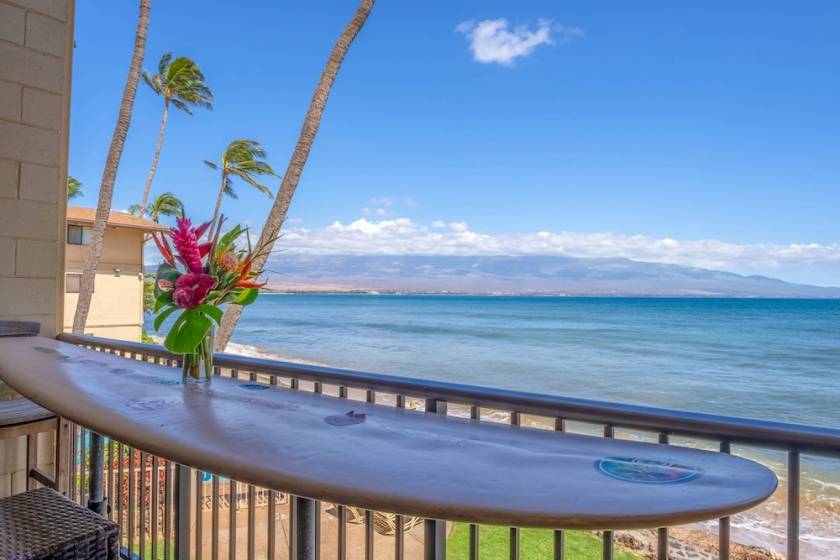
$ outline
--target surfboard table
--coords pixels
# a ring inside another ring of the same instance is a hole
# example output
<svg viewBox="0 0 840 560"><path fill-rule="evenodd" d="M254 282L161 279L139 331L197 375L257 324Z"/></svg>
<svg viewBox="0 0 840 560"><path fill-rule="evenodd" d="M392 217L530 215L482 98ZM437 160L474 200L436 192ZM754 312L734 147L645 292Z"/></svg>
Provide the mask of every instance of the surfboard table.
<svg viewBox="0 0 840 560"><path fill-rule="evenodd" d="M94 431L169 460L234 479L304 497L371 509L429 518L522 527L601 529L660 527L728 516L760 503L774 491L778 481L772 472L760 464L730 455L673 446L608 439L496 424L355 401L221 377L204 384L182 383L180 370L113 356L50 339L33 337L0 339L0 377L14 389L40 405Z"/></svg>

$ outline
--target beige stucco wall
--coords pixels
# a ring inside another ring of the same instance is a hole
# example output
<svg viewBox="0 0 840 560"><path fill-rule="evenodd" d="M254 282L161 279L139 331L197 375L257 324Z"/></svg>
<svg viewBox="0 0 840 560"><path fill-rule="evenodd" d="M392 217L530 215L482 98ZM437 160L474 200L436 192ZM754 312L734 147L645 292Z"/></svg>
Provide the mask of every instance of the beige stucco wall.
<svg viewBox="0 0 840 560"><path fill-rule="evenodd" d="M142 300L143 296L143 231L137 229L108 227L103 242L102 252L95 282L95 289L86 325L85 332L92 335L140 342L143 318ZM89 246L67 244L65 250L65 273L82 273ZM64 330L70 332L79 294L64 293Z"/></svg>
<svg viewBox="0 0 840 560"><path fill-rule="evenodd" d="M69 119L70 79L73 30L73 0L0 0L0 320L34 320L41 323L43 334L53 336L62 323L63 304L61 306L64 251L65 184L67 173L67 138ZM24 439L0 440L0 496L24 490ZM52 438L41 438L39 456L47 468L51 468L50 450Z"/></svg>

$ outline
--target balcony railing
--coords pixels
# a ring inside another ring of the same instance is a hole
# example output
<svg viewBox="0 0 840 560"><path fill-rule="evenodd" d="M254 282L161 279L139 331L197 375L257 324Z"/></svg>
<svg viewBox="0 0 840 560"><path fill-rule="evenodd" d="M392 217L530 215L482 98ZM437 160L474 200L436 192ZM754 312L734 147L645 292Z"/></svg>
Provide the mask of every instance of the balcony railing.
<svg viewBox="0 0 840 560"><path fill-rule="evenodd" d="M604 437L616 437L616 429L651 435L662 443L674 443L670 438L685 437L712 443L721 453L730 453L733 445L745 445L784 452L787 460L786 540L787 560L798 560L800 553L800 464L802 455L816 455L840 460L840 430L553 396L297 364L218 353L215 358L216 374L289 388L444 414L462 414L481 421L499 421L499 417L513 425L521 424L525 415L546 420L553 429L561 431L574 421L576 430L586 426ZM176 557L217 560L223 558L296 558L295 501L280 491L263 489L185 467L111 440L106 445L104 484L112 518L123 526L123 548L132 555L155 560ZM443 558L446 530L444 522L410 519L403 516L357 509L339 504L316 504L316 558L320 557L320 547L331 547L329 557L341 560L359 552L368 560L382 547L392 547L394 559L410 557ZM178 367L178 357L156 346L62 333L60 340L131 359ZM86 428L75 425L70 470L70 496L84 503L86 496ZM725 518L718 521L719 559L730 559L730 520ZM469 526L469 559L479 559L480 527ZM660 528L657 540L657 559L668 559L668 528ZM520 536L518 528L510 528L510 559L520 558ZM604 560L614 557L614 534L605 530L602 535ZM564 559L564 532L557 529L554 533L554 559ZM328 519L336 540L326 539L321 519ZM362 551L348 549L348 535L352 532L354 542L363 543ZM322 517L321 510L333 515Z"/></svg>

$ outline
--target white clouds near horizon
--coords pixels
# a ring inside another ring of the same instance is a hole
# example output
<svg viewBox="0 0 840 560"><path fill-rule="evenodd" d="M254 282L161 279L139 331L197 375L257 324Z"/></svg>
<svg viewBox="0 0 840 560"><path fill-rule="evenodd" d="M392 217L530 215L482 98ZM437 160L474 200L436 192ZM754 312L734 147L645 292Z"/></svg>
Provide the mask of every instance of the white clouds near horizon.
<svg viewBox="0 0 840 560"><path fill-rule="evenodd" d="M609 233L540 232L515 234L488 234L472 231L466 223L437 220L429 226L404 218L373 220L362 218L346 224L338 221L327 227L315 229L294 227L286 229L276 248L281 251L299 254L330 254L449 255L465 256L484 255L548 255L599 258L622 258L744 273L772 274L774 270L790 267L840 267L840 244L792 243L787 245L768 243L741 244L712 239L689 240Z"/></svg>
<svg viewBox="0 0 840 560"><path fill-rule="evenodd" d="M456 28L457 32L464 34L468 41L474 60L481 63L497 63L504 66L512 66L516 58L529 56L538 46L554 44L555 41L564 42L580 38L584 35L583 29L556 25L546 19L540 19L533 30L524 25L511 27L507 19L499 18L476 22L471 20L460 23Z"/></svg>

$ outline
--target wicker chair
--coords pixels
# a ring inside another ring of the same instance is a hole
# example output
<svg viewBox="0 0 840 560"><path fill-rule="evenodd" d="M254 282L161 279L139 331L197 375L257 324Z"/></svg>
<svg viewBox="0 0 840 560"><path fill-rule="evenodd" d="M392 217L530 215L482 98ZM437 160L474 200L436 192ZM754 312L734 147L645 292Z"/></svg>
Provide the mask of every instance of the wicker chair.
<svg viewBox="0 0 840 560"><path fill-rule="evenodd" d="M49 488L42 488L0 499L0 558L11 560L118 560L120 556L119 545L119 526L103 517L79 505Z"/></svg>

